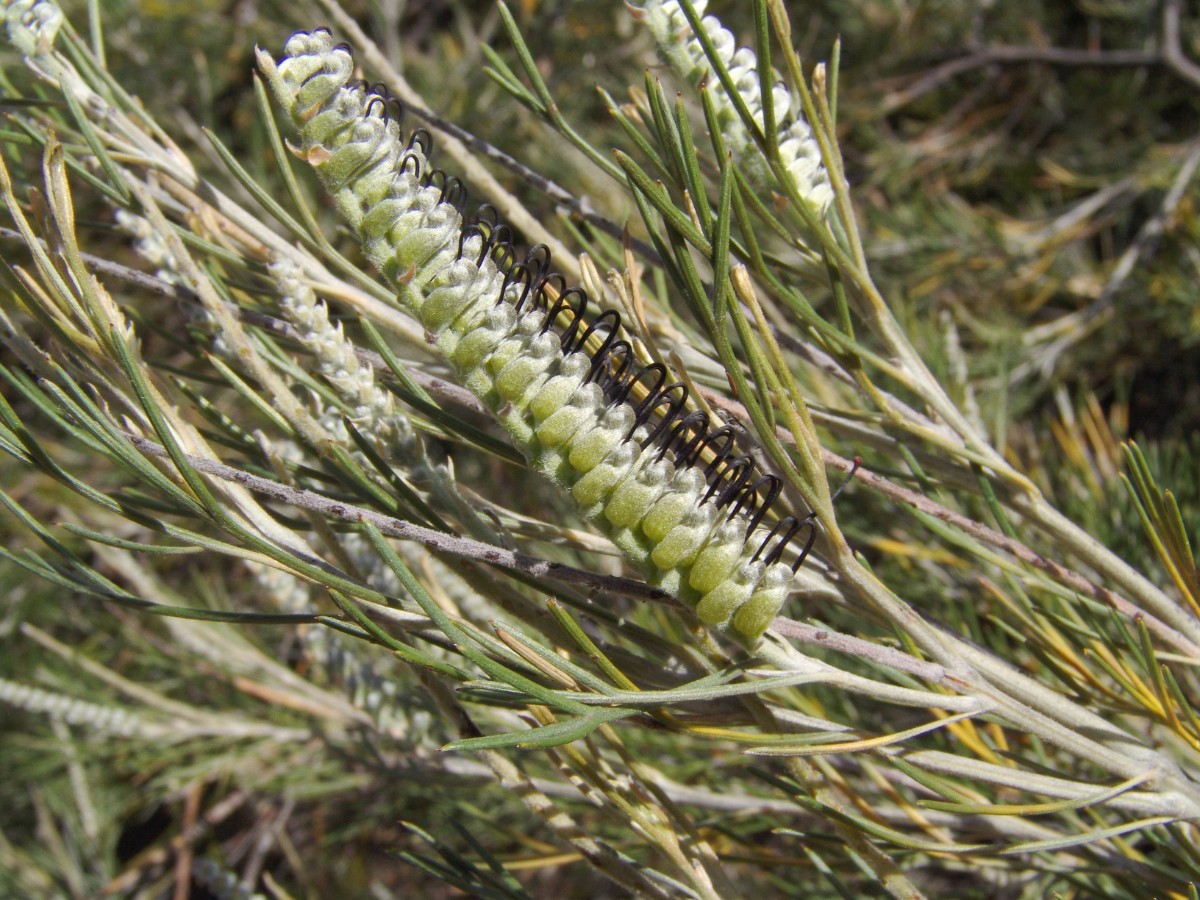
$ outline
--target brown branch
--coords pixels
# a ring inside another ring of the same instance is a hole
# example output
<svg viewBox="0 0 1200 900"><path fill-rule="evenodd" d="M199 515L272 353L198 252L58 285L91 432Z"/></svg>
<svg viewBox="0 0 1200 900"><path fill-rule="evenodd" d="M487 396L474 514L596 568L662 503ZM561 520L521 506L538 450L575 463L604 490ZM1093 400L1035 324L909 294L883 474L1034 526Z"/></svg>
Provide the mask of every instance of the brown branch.
<svg viewBox="0 0 1200 900"><path fill-rule="evenodd" d="M1200 165L1200 138L1195 138L1187 145L1189 149L1156 213L1144 222L1134 239L1118 259L1098 297L1084 309L1066 314L1050 323L1028 331L1025 337L1026 345L1041 346L1031 359L1015 367L1009 377L1010 384L1016 384L1034 374L1047 381L1052 379L1057 366L1071 348L1080 344L1105 322L1116 307L1119 292L1138 267L1143 267L1156 250L1160 239L1166 232L1168 221L1176 214Z"/></svg>

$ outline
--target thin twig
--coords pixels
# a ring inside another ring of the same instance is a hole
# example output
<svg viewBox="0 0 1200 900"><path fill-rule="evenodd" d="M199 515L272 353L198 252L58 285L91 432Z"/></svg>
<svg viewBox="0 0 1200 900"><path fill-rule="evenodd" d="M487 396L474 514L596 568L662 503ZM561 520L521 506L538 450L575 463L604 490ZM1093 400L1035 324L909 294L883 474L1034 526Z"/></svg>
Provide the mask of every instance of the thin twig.
<svg viewBox="0 0 1200 900"><path fill-rule="evenodd" d="M948 684L948 672L942 665L921 660L893 648L817 626L805 624L785 617L777 617L770 628L778 635L810 645L829 649L918 677L933 684Z"/></svg>
<svg viewBox="0 0 1200 900"><path fill-rule="evenodd" d="M1046 47L1002 46L982 48L944 62L922 76L905 89L887 94L883 104L883 113L890 113L912 102L958 76L977 69L995 65L1012 65L1043 64L1064 67L1134 67L1160 64L1164 62L1161 53L1153 51L1098 51L1082 49Z"/></svg>
<svg viewBox="0 0 1200 900"><path fill-rule="evenodd" d="M630 578L602 575L465 538L439 532L341 501L332 500L309 490L293 487L222 464L185 454L188 464L198 471L241 486L284 503L350 522L369 522L386 535L405 540L413 540L440 552L518 571L534 577L550 578L595 589L643 599L672 603L676 601L667 592ZM126 436L139 451L160 458L168 458L167 451L160 444L127 432Z"/></svg>
<svg viewBox="0 0 1200 900"><path fill-rule="evenodd" d="M1006 551L1019 561L1044 572L1065 587L1107 604L1130 619L1140 619L1150 631L1192 658L1200 659L1200 647L1164 622L1114 591L1093 582L1071 569L1037 552L1023 543L933 501L918 492L897 485L883 477L860 468L854 478L880 493L954 526L973 538ZM827 465L837 470L849 472L854 465L852 461L826 450L824 456Z"/></svg>
<svg viewBox="0 0 1200 900"><path fill-rule="evenodd" d="M1181 78L1189 82L1196 87L1200 87L1200 67L1185 56L1182 47L1179 28L1183 5L1182 0L1165 0L1162 15L1162 56L1164 65Z"/></svg>
<svg viewBox="0 0 1200 900"><path fill-rule="evenodd" d="M1014 369L1009 381L1015 384L1034 373L1048 381L1063 353L1093 333L1113 309L1118 293L1139 265L1154 253L1170 219L1182 202L1200 164L1200 138L1194 138L1189 145L1189 151L1155 214L1143 223L1136 236L1119 258L1098 297L1087 308L1066 315L1044 326L1030 330L1025 337L1025 344L1035 346L1053 337L1037 354L1034 359Z"/></svg>
<svg viewBox="0 0 1200 900"><path fill-rule="evenodd" d="M1116 50L1100 51L1087 49L1001 45L982 48L952 59L927 72L906 88L889 94L883 104L885 113L889 113L912 102L959 75L987 66L1040 64L1061 67L1088 67L1121 68L1161 66L1195 87L1200 87L1200 66L1188 59L1182 48L1179 30L1182 0L1164 0L1160 48L1153 50Z"/></svg>

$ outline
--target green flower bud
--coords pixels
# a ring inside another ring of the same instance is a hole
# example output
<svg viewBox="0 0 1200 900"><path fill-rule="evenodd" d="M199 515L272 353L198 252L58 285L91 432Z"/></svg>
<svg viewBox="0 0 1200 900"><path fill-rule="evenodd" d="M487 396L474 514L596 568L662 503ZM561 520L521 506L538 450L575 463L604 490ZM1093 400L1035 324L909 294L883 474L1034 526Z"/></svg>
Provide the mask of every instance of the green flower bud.
<svg viewBox="0 0 1200 900"><path fill-rule="evenodd" d="M455 211L444 204L440 204L432 210L421 220L419 225L394 240L394 254L388 266L399 272L422 267L434 268L438 254L449 252L457 238L461 220Z"/></svg>
<svg viewBox="0 0 1200 900"><path fill-rule="evenodd" d="M465 379L469 379L477 369L482 369L486 360L503 340L512 334L517 317L513 307L503 304L488 308L481 323L468 333L460 337L450 354L451 361Z"/></svg>
<svg viewBox="0 0 1200 900"><path fill-rule="evenodd" d="M296 91L294 108L298 116L304 119L305 113L321 105L350 80L353 72L353 59L343 51L334 51L315 58L320 60L322 64L318 70L304 78Z"/></svg>
<svg viewBox="0 0 1200 900"><path fill-rule="evenodd" d="M627 404L619 404L605 410L598 422L590 429L580 429L572 439L568 451L568 459L571 465L577 472L584 473L589 472L608 455L633 425L634 412Z"/></svg>
<svg viewBox="0 0 1200 900"><path fill-rule="evenodd" d="M396 144L388 139L387 127L380 119L372 118L361 119L355 124L350 140L334 151L328 159L317 164L328 189L335 193L343 189L364 172L377 165L392 163L396 155Z"/></svg>
<svg viewBox="0 0 1200 900"><path fill-rule="evenodd" d="M684 468L677 471L669 491L663 494L645 514L642 519L641 528L649 540L654 543L661 542L674 527L680 523L687 512L698 505L705 487L705 481L702 473L693 468Z"/></svg>
<svg viewBox="0 0 1200 900"><path fill-rule="evenodd" d="M747 562L738 566L732 576L726 578L714 588L703 595L696 608L697 615L703 623L711 627L723 627L730 619L733 614L749 600L763 574L764 566L760 563Z"/></svg>
<svg viewBox="0 0 1200 900"><path fill-rule="evenodd" d="M644 466L630 475L615 487L605 509L605 516L614 527L632 529L638 525L652 507L655 501L666 489L673 472L673 467L665 461L656 461Z"/></svg>
<svg viewBox="0 0 1200 900"><path fill-rule="evenodd" d="M535 430L536 436L542 447L549 449L557 449L568 443L582 428L593 423L603 405L601 392L598 386L588 383L574 393L569 402L547 417Z"/></svg>
<svg viewBox="0 0 1200 900"><path fill-rule="evenodd" d="M689 567L707 540L715 518L715 509L712 503L688 509L679 524L672 528L656 546L651 555L652 560L657 567L664 570Z"/></svg>
<svg viewBox="0 0 1200 900"><path fill-rule="evenodd" d="M495 388L500 397L519 406L525 406L527 397L545 382L552 364L557 363L561 356L558 337L548 333L535 336L527 346L525 354L509 361L496 375Z"/></svg>
<svg viewBox="0 0 1200 900"><path fill-rule="evenodd" d="M564 359L557 373L550 378L537 391L529 401L528 410L535 422L540 423L544 422L572 398L580 388L590 368L590 363L583 354L575 354Z"/></svg>
<svg viewBox="0 0 1200 900"><path fill-rule="evenodd" d="M308 122L303 124L301 133L307 147L319 146L331 151L343 145L352 138L356 118L361 112L361 103L356 102L347 92L339 93L333 104L313 116Z"/></svg>
<svg viewBox="0 0 1200 900"><path fill-rule="evenodd" d="M577 502L594 516L602 510L601 505L617 482L626 474L636 458L637 446L631 443L622 443L615 448L598 464L593 467L580 478L571 489L572 494Z"/></svg>
<svg viewBox="0 0 1200 900"><path fill-rule="evenodd" d="M498 289L497 281L501 276L493 271L492 277L476 268L473 262L461 260L443 270L436 279L437 283L427 290L425 298L419 310L419 316L423 325L430 331L437 334L471 306L480 302L480 298Z"/></svg>
<svg viewBox="0 0 1200 900"><path fill-rule="evenodd" d="M787 597L793 576L789 567L780 562L769 567L756 590L732 617L731 624L735 630L752 641L757 641L770 626L772 621L779 613Z"/></svg>
<svg viewBox="0 0 1200 900"><path fill-rule="evenodd" d="M735 565L742 554L744 545L742 534L744 527L738 519L723 524L717 528L692 565L688 580L688 585L702 595L712 591L734 571Z"/></svg>

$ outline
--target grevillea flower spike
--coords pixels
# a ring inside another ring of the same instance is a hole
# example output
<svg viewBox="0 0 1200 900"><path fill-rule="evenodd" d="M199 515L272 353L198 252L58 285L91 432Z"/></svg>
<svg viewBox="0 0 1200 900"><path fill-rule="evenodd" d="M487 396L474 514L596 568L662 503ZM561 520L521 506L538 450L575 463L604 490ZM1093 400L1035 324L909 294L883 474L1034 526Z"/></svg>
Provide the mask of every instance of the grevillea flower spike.
<svg viewBox="0 0 1200 900"><path fill-rule="evenodd" d="M661 54L679 76L694 84L703 82L713 86L710 95L728 142L739 159L750 164L751 173L756 167L752 164L761 158L757 147L723 88L703 47L677 0L645 0L641 5L630 7L652 34ZM832 205L833 193L828 172L823 164L820 148L798 102L781 82L776 82L771 95L774 117L779 126L779 151L784 170L792 182L798 196L806 200L823 217ZM700 25L727 71L740 98L760 129L764 127L764 110L757 56L749 47L738 47L735 37L714 15L701 18ZM698 16L703 15L708 0L692 0L692 7Z"/></svg>
<svg viewBox="0 0 1200 900"><path fill-rule="evenodd" d="M549 270L549 254L539 244L518 260L507 230L486 207L464 218L466 192L459 182L429 164L430 137L419 129L404 136L397 105L381 87L371 88L354 79L352 55L324 29L292 36L279 63L260 50L260 68L302 136L301 154L314 166L343 214L357 230L367 256L397 288L399 299L422 323L451 364L458 379L489 407L531 464L567 490L582 509L656 584L692 605L704 625L730 628L745 641L756 642L782 606L813 537L812 521L773 514L782 483L738 450L730 427L711 427L707 414L687 408L688 391L662 364L641 364L621 334L621 318L612 310L587 318L588 296ZM791 565L782 560L786 549L802 535L808 538Z"/></svg>

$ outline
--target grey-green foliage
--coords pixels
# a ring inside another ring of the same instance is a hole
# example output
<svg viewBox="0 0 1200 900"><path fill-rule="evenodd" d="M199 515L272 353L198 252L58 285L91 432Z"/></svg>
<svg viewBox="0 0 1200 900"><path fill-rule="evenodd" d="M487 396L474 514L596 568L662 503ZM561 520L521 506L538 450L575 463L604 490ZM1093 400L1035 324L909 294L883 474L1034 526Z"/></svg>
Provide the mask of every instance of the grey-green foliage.
<svg viewBox="0 0 1200 900"><path fill-rule="evenodd" d="M691 497L706 530L687 564L664 566L613 500L653 466L626 443L630 409L582 396L555 458L538 393L570 366L568 315L519 329L512 288L437 188L423 207L394 151L414 133L380 97L323 86L299 75L242 100L261 126L201 137L168 111L135 101L113 78L133 33L111 17L79 38L49 2L8 1L7 95L16 99L4 137L3 386L5 649L0 698L12 712L0 847L5 890L28 894L163 893L173 882L180 845L197 853L192 877L223 893L387 894L415 873L481 896L627 894L685 896L966 893L1180 895L1195 877L1197 605L1194 487L1166 488L1195 465L1192 447L1119 448L1122 403L1076 402L1046 379L1112 344L1112 322L1146 321L1125 292L1145 279L1157 232L1186 212L1193 151L1140 162L1089 197L1051 209L1005 135L981 142L956 98L893 84L871 100L873 65L921 55L921 12L880 4L831 5L850 42L814 70L792 48L828 55L827 21L796 32L775 0L709 20L687 2L568 12L566 24L611 30L598 105L586 107L567 29L448 5L463 42L404 43L413 81L441 92L435 73L459 67L472 83L443 107L504 106L501 148L538 163L568 190L524 176L575 217L559 220L482 165L497 152L437 135L436 163L485 195L530 243L551 244L567 278L624 319L631 352L689 383L691 409L736 423L739 444L784 486L754 541ZM753 551L771 524L814 512L818 538L779 621L776 598L733 628L744 647L713 630L756 594ZM353 58L316 39L341 67L355 59L413 108L427 104L331 0L319 15L353 44ZM1029 271L1062 286L1109 278L1094 298L1024 337ZM1085 235L1159 184L1165 195L1108 272ZM157 803L179 817L182 844L157 834L130 860L131 825ZM1178 339L1178 290L1148 318ZM866 466L835 508L831 490L856 454ZM279 34L259 37L268 79L284 50ZM1043 158L1050 177L1067 186L1066 154ZM418 10L407 19L409 39L438 23ZM1065 40L1073 27L1046 12L1041 24ZM967 36L972 23L945 14L939 28ZM678 72L652 68L654 40ZM987 22L1007 34L1010 10L997 9ZM692 583L708 547L714 574ZM627 234L604 214L635 215ZM1089 11L1103 28L1120 10ZM574 347L576 365L603 339Z"/></svg>

